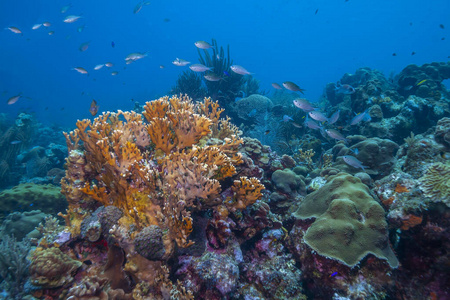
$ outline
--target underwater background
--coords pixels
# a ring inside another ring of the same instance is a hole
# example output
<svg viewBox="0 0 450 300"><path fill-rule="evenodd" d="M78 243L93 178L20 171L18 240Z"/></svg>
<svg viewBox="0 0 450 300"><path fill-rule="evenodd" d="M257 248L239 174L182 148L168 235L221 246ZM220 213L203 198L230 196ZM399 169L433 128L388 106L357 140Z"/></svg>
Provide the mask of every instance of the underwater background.
<svg viewBox="0 0 450 300"><path fill-rule="evenodd" d="M419 64L448 60L449 48L448 30L438 26L445 23L450 7L449 1L380 1L255 1L232 1L213 3L206 1L154 1L135 15L133 11L137 3L117 1L77 1L64 15L59 11L71 1L1 1L1 27L15 26L23 31L23 36L2 29L0 67L1 76L0 89L3 96L2 111L14 113L27 110L47 121L52 121L69 126L78 118L89 117L88 108L93 98L98 102L102 111L133 108L132 100L143 102L167 94L183 69L170 64L177 57L196 63L198 54L193 43L198 40L210 41L213 37L221 46L229 45L233 61L254 73L263 90L270 90L273 81L294 81L307 91L305 96L314 102L319 99L327 82L336 82L345 73L353 73L359 67L375 68L388 76L391 72L398 73L408 64ZM124 58L131 52L147 52L149 56L135 64L126 65ZM20 93L31 98L9 107L5 104L7 99ZM83 15L77 22L69 24L62 22L66 15ZM115 63L113 67L93 72L94 65L109 62ZM70 69L80 66L90 72L86 77ZM51 26L32 30L32 25L50 21ZM87 51L79 51L80 44L90 42ZM111 71L119 71L118 76L111 76ZM47 34L54 30L54 35Z"/></svg>
<svg viewBox="0 0 450 300"><path fill-rule="evenodd" d="M0 1L0 249L0 299L450 299L450 217L450 86L449 1L353 1L144 1L27 1Z"/></svg>

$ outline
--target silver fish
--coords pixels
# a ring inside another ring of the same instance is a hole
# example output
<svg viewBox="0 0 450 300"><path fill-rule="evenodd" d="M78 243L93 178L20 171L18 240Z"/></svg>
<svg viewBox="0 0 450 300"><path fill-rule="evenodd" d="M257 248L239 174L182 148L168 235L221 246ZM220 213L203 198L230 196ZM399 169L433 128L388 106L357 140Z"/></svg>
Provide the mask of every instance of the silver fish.
<svg viewBox="0 0 450 300"><path fill-rule="evenodd" d="M304 125L311 129L312 129L316 130L321 128L321 126L314 121L308 118L307 118L304 123Z"/></svg>
<svg viewBox="0 0 450 300"><path fill-rule="evenodd" d="M82 67L76 67L72 69L75 70L80 73L83 74L88 74L88 71Z"/></svg>
<svg viewBox="0 0 450 300"><path fill-rule="evenodd" d="M190 64L190 62L183 59L176 58L172 63L173 64L177 66L185 66L189 64Z"/></svg>
<svg viewBox="0 0 450 300"><path fill-rule="evenodd" d="M95 66L94 69L95 70L99 70L105 65L103 64L99 64Z"/></svg>
<svg viewBox="0 0 450 300"><path fill-rule="evenodd" d="M32 26L32 30L35 30L41 27L43 24L36 24Z"/></svg>
<svg viewBox="0 0 450 300"><path fill-rule="evenodd" d="M230 69L234 72L241 75L248 75L252 74L243 67L239 65L233 65L229 67L231 68Z"/></svg>
<svg viewBox="0 0 450 300"><path fill-rule="evenodd" d="M298 98L298 99L293 100L294 105L299 108L303 110L305 112L309 112L315 110L315 109L307 99L302 98Z"/></svg>
<svg viewBox="0 0 450 300"><path fill-rule="evenodd" d="M83 43L79 46L79 51L83 52L87 50L89 48L90 42L91 41Z"/></svg>
<svg viewBox="0 0 450 300"><path fill-rule="evenodd" d="M60 12L64 14L65 13L70 9L72 5L70 4L65 6L63 6L60 11Z"/></svg>
<svg viewBox="0 0 450 300"><path fill-rule="evenodd" d="M364 171L366 170L363 168L367 168L367 166L363 166L361 161L354 157L349 155L344 155L343 158L344 162L351 166L355 168L360 168Z"/></svg>
<svg viewBox="0 0 450 300"><path fill-rule="evenodd" d="M371 118L369 112L368 114L368 110L364 111L364 112L357 115L351 120L350 125L355 125L362 121L371 121Z"/></svg>
<svg viewBox="0 0 450 300"><path fill-rule="evenodd" d="M341 110L336 110L338 111L334 112L328 120L329 125L330 124L334 124L339 119L340 111Z"/></svg>
<svg viewBox="0 0 450 300"><path fill-rule="evenodd" d="M197 48L204 49L208 49L213 47L212 45L205 41L198 41L194 43Z"/></svg>
<svg viewBox="0 0 450 300"><path fill-rule="evenodd" d="M193 64L189 66L190 69L195 72L203 72L208 71L212 69L212 67L208 67L202 64Z"/></svg>
<svg viewBox="0 0 450 300"><path fill-rule="evenodd" d="M73 15L68 15L70 16L66 16L63 21L63 22L68 23L73 23L79 19L80 17L81 19L81 16Z"/></svg>
<svg viewBox="0 0 450 300"><path fill-rule="evenodd" d="M273 83L271 84L273 88L280 90L283 88L277 83Z"/></svg>
<svg viewBox="0 0 450 300"><path fill-rule="evenodd" d="M341 94L347 95L351 95L355 93L355 90L351 85L345 84L341 85L338 85L336 88L336 93Z"/></svg>
<svg viewBox="0 0 450 300"><path fill-rule="evenodd" d="M301 88L296 84L294 82L286 81L287 82L283 82L283 86L287 89L291 91L298 92L302 93L303 95L305 90Z"/></svg>
<svg viewBox="0 0 450 300"><path fill-rule="evenodd" d="M16 96L14 96L8 99L7 104L10 105L14 104L15 103L20 99L21 95L20 94Z"/></svg>
<svg viewBox="0 0 450 300"><path fill-rule="evenodd" d="M330 137L337 140L342 140L346 142L347 142L347 139L339 132L333 129L326 129L325 131L329 137Z"/></svg>
<svg viewBox="0 0 450 300"><path fill-rule="evenodd" d="M204 77L206 80L214 82L222 80L223 78L213 73L208 74L204 75Z"/></svg>
<svg viewBox="0 0 450 300"><path fill-rule="evenodd" d="M322 122L328 121L328 118L322 113L318 111L310 111L308 114L311 118L317 121Z"/></svg>
<svg viewBox="0 0 450 300"><path fill-rule="evenodd" d="M22 34L22 32L19 28L12 26L5 28L7 29L14 33L18 34Z"/></svg>

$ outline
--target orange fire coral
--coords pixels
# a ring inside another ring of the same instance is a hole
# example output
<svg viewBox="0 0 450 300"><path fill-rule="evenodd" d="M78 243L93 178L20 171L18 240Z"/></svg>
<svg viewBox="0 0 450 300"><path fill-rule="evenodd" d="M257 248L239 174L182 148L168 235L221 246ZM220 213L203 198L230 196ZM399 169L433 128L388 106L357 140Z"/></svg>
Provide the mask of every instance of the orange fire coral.
<svg viewBox="0 0 450 300"><path fill-rule="evenodd" d="M208 98L202 103L195 103L187 96L175 96L171 98L165 97L146 103L143 114L119 111L115 113L107 112L94 119L78 121L77 128L69 134L65 133L70 154L67 160L67 170L62 182L62 191L69 199L69 211L66 219L77 219L76 225L84 216L83 211L91 212L100 205L107 206L112 205L121 209L124 215L120 224L128 224L139 230L150 225L157 225L167 234L165 239L174 242L183 248L193 244L187 239L192 230L191 211L214 207L222 203L220 181L233 176L236 172L235 166L243 161L237 149L242 142L237 128L226 119L219 119L222 112L217 103ZM261 191L264 187L256 178L242 177L233 184L234 201L226 206L231 210L244 209L262 196ZM73 233L80 232L76 228L72 228Z"/></svg>

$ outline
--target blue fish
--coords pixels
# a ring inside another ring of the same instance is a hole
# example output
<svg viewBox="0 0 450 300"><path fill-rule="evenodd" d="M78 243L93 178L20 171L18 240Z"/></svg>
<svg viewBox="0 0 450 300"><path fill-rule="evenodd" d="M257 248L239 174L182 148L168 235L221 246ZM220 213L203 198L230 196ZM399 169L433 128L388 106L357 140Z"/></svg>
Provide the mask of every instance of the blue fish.
<svg viewBox="0 0 450 300"><path fill-rule="evenodd" d="M334 273L330 274L330 277L333 277L337 275L339 273L337 272L332 272Z"/></svg>
<svg viewBox="0 0 450 300"><path fill-rule="evenodd" d="M230 75L227 71L223 71L224 75L228 76L229 78L230 76Z"/></svg>
<svg viewBox="0 0 450 300"><path fill-rule="evenodd" d="M111 45L114 49L115 45L115 42L113 41L112 40Z"/></svg>

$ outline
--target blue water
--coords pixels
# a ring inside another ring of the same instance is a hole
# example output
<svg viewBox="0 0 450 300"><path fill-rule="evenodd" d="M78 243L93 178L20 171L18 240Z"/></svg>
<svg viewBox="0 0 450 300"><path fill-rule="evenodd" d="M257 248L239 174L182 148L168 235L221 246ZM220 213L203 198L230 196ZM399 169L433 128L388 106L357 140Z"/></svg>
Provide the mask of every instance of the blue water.
<svg viewBox="0 0 450 300"><path fill-rule="evenodd" d="M195 41L216 39L220 45L230 45L233 62L243 66L260 81L262 89L271 90L271 82L293 81L306 90L305 97L317 102L327 82L337 82L345 72L352 73L359 67L370 67L386 73L399 72L409 64L421 64L436 61L447 61L450 54L449 33L450 0L421 1L411 0L287 1L181 1L177 0L153 1L136 14L132 12L138 1L61 1L12 0L0 2L0 112L10 113L13 117L23 111L34 113L41 122L55 123L73 127L76 120L91 117L88 109L93 98L98 102L101 111L133 108L135 100L141 103L166 94L175 84L178 75L188 68L175 66L170 63L177 57L196 63L198 58ZM149 56L127 66L124 59L130 52L149 52ZM23 98L13 105L7 105L6 100L19 93L32 99ZM82 18L71 24L63 23L64 16L81 14ZM94 65L113 61L114 67L93 71ZM48 21L52 24L49 28L30 29L34 24ZM23 35L13 33L3 28L14 25L23 31ZM88 70L89 76L73 71L72 67L83 67ZM80 44L91 41L88 51L78 51ZM64 15L59 10L70 2L72 6ZM76 30L83 24L85 28L81 33ZM111 76L111 71L119 71L118 76Z"/></svg>

